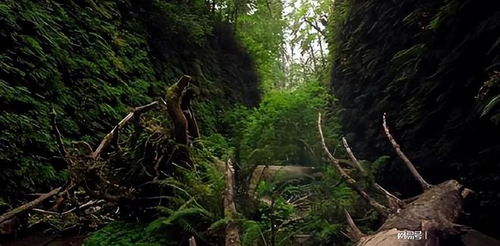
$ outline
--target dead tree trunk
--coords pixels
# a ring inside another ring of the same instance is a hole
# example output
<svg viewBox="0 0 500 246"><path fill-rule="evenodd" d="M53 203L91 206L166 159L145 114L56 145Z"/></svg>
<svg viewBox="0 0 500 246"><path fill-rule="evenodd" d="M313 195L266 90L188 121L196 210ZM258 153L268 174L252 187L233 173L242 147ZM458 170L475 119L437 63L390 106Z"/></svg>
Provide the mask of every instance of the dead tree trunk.
<svg viewBox="0 0 500 246"><path fill-rule="evenodd" d="M178 143L187 145L189 140L188 137L188 121L185 116L181 106L182 99L184 91L187 87L191 81L191 77L184 75L180 80L173 85L168 88L166 94L167 109L170 117L174 124L174 138L176 141Z"/></svg>
<svg viewBox="0 0 500 246"><path fill-rule="evenodd" d="M329 151L324 140L321 123L321 114L319 114L318 123L318 129L325 152L332 163L346 183L362 197L377 211L387 218L380 228L374 234L365 235L358 229L348 212L346 210L347 228L347 235L359 246L390 246L394 245L421 246L428 246L449 245L450 240L453 240L455 246L457 241L466 246L500 245L500 242L463 225L456 224L461 217L464 199L473 192L454 180L449 180L437 185L431 185L426 182L409 159L403 152L391 134L387 125L385 113L383 119L383 127L386 135L397 153L424 190L424 192L416 198L406 202L399 199L379 185L375 183L376 189L385 195L393 206L389 209L374 200L340 167L339 162ZM358 162L345 140L344 145L353 162Z"/></svg>

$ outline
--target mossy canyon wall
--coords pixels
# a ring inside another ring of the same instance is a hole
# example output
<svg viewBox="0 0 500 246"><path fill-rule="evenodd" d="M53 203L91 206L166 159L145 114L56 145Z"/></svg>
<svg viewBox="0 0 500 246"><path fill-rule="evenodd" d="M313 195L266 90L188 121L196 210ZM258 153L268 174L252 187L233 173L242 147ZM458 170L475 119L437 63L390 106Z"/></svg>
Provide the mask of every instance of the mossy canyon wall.
<svg viewBox="0 0 500 246"><path fill-rule="evenodd" d="M0 3L0 125L1 132L0 139L0 211L7 209L7 204L16 204L16 198L30 192L49 190L50 186L64 183L67 175L65 164L58 156L56 142L51 131L51 113L53 109L57 114L59 127L67 142L84 140L94 146L132 107L142 105L164 96L165 89L183 74L191 75L199 92L194 105L203 133L220 131L224 126L216 124L218 115L233 104L256 105L259 100L259 87L251 58L235 39L231 25L218 21L202 1L71 0L67 1L48 0L44 1L7 0Z"/></svg>
<svg viewBox="0 0 500 246"><path fill-rule="evenodd" d="M499 1L480 2L468 0L464 1L359 1L336 1L336 21L331 23L330 49L333 54L332 86L342 105L345 109L342 122L348 138L361 157L373 160L381 155L393 153L383 135L381 124L383 112L387 112L389 121L403 148L416 163L424 177L435 184L450 178L464 177L461 181L468 187L476 190L480 203L470 223L485 232L498 236L500 199L497 195L500 187L500 128L498 124L498 107L493 99L499 95L500 47ZM395 161L391 165L384 167L380 176L386 186L408 195L416 193L416 184L400 161Z"/></svg>

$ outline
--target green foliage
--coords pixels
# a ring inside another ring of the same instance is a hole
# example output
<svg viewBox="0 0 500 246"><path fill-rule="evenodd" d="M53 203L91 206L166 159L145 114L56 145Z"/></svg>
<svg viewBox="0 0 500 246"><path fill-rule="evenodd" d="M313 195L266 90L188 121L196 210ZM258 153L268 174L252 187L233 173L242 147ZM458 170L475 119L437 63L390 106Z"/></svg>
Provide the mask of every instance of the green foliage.
<svg viewBox="0 0 500 246"><path fill-rule="evenodd" d="M243 246L251 246L255 245L256 242L261 241L263 236L261 226L258 222L249 220L244 222L242 228L243 228L242 232L241 241Z"/></svg>
<svg viewBox="0 0 500 246"><path fill-rule="evenodd" d="M283 29L286 24L282 17L282 11L283 7L281 1L255 1L254 10L250 12L240 15L236 24L236 33L243 45L250 53L255 63L258 72L262 90L266 92L278 87L285 79L283 71L280 62L283 50Z"/></svg>
<svg viewBox="0 0 500 246"><path fill-rule="evenodd" d="M107 225L100 230L91 234L86 239L83 245L86 246L105 246L110 245L133 246L131 245L150 246L177 245L177 243L171 240L163 234L159 233L151 233L146 231L144 224L131 223L115 222Z"/></svg>
<svg viewBox="0 0 500 246"><path fill-rule="evenodd" d="M0 175L0 193L7 203L27 192L44 191L55 185L62 184L67 178L65 163L59 158L52 131L50 112L54 109L57 113L59 127L68 146L74 141L84 140L94 146L123 117L134 107L148 103L163 96L164 89L182 74L191 74L199 90L198 101L193 104L201 129L208 135L220 131L217 119L221 112L236 102L246 105L254 105L259 99L257 79L248 55L239 45L231 29L221 23L217 23L203 1L171 2L157 0L149 2L113 0L97 1L37 1L23 0L19 1L7 0L0 3L0 103L0 127L2 131L0 138L0 161L2 165ZM142 156L139 149L134 156L127 156L138 161ZM222 145L217 151L221 154Z"/></svg>
<svg viewBox="0 0 500 246"><path fill-rule="evenodd" d="M479 93L478 98L481 104L481 110L480 108L481 117L490 117L488 118L498 126L500 123L500 71L495 71L491 73L488 79L483 85L480 89Z"/></svg>
<svg viewBox="0 0 500 246"><path fill-rule="evenodd" d="M499 156L498 95L498 79L500 46L498 41L500 8L498 2L480 2L469 0L415 0L406 0L394 2L368 1L335 1L331 16L339 15L329 25L329 46L333 68L331 81L341 105L346 108L342 116L342 122L353 149L357 151L360 158L373 159L384 154L393 153L380 126L382 113L386 112L391 130L424 177L434 183L449 179L463 178L463 182L488 195L500 192L492 178L499 175ZM392 161L380 174L387 177L385 187L406 194L415 194L418 190L416 183L409 180L409 174L400 162ZM498 229L492 229L491 224L499 220L498 216L491 216L500 206L500 199L484 194L479 216L483 230L498 235ZM394 173L402 173L394 177Z"/></svg>
<svg viewBox="0 0 500 246"><path fill-rule="evenodd" d="M333 101L324 88L316 82L312 81L292 91L270 92L263 100L259 108L250 110L241 121L244 125L236 125L242 128L239 142L241 159L245 170L250 171L258 164L270 165L275 164L316 166L320 164L322 152L317 133L317 114ZM335 121L335 114L327 117L328 127L325 134L335 140L338 133L339 125Z"/></svg>

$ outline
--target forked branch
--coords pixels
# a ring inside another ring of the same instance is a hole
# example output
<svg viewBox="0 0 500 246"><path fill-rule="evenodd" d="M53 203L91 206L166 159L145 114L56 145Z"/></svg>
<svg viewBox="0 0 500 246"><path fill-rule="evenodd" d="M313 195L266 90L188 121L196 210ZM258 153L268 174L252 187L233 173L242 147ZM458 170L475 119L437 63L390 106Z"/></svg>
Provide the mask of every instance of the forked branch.
<svg viewBox="0 0 500 246"><path fill-rule="evenodd" d="M385 195L389 203L389 207L394 211L395 211L400 208L404 207L405 203L395 196L378 184L378 183L374 182L373 184L376 189L382 194ZM365 177L367 174L355 156L348 144L346 139L343 136L342 140L345 148L350 158L354 164L360 171Z"/></svg>
<svg viewBox="0 0 500 246"><path fill-rule="evenodd" d="M321 112L318 115L318 129L320 136L322 145L325 152L332 163L342 178L348 185L351 188L356 192L366 201L379 213L383 216L387 217L389 213L388 208L383 205L379 203L371 197L360 187L356 181L352 178L341 168L339 160L334 157L329 150L326 144L323 133L322 129L321 120Z"/></svg>
<svg viewBox="0 0 500 246"><path fill-rule="evenodd" d="M396 141L391 134L387 125L386 118L386 113L384 113L383 116L383 127L386 135L398 155L404 162L414 177L419 183L423 190L427 190L433 186L428 183L427 183L419 173L413 164L404 153L401 149L399 144Z"/></svg>
<svg viewBox="0 0 500 246"><path fill-rule="evenodd" d="M358 168L362 175L365 176L367 175L366 171L364 169L353 153L347 142L347 141L344 136L342 139L342 140L344 147L346 150L351 160L354 164L356 168Z"/></svg>

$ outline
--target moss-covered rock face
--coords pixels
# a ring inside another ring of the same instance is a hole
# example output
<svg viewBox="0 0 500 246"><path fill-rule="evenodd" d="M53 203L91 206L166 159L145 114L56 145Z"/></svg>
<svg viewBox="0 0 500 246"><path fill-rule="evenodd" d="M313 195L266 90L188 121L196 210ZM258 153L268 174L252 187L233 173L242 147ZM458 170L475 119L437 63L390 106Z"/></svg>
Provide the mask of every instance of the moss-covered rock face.
<svg viewBox="0 0 500 246"><path fill-rule="evenodd" d="M138 106L163 96L166 87L183 74L191 74L200 92L193 106L198 113L202 131L208 133L218 131L221 126L215 125L219 113L235 103L254 105L259 101L259 86L250 58L237 42L230 27L215 20L202 1L158 1L111 0L97 1L89 0L57 1L4 0L0 4L0 130L0 206L25 192L44 191L50 186L64 181L66 176L65 165L58 156L54 138L51 133L50 112L54 109L58 115L59 127L68 142L72 140L84 140L94 145L133 106Z"/></svg>
<svg viewBox="0 0 500 246"><path fill-rule="evenodd" d="M463 1L408 0L404 1L339 1L334 9L339 15L331 25L330 45L333 52L333 62L332 85L341 103L346 109L343 116L343 124L354 150L359 152L360 157L372 159L384 153L393 153L384 137L381 127L382 112L388 112L389 122L405 151L422 170L423 176L433 183L452 178L463 177L465 185L478 191L482 209L476 210L478 229L498 235L500 200L498 196L500 159L500 128L488 114L494 111L485 111L484 105L498 94L498 76L500 57L500 47L498 37L500 30L500 3L495 1L483 2L469 0ZM387 167L386 174L398 172L406 175L386 175L385 183L407 192L415 186L401 162L395 162L391 167Z"/></svg>

